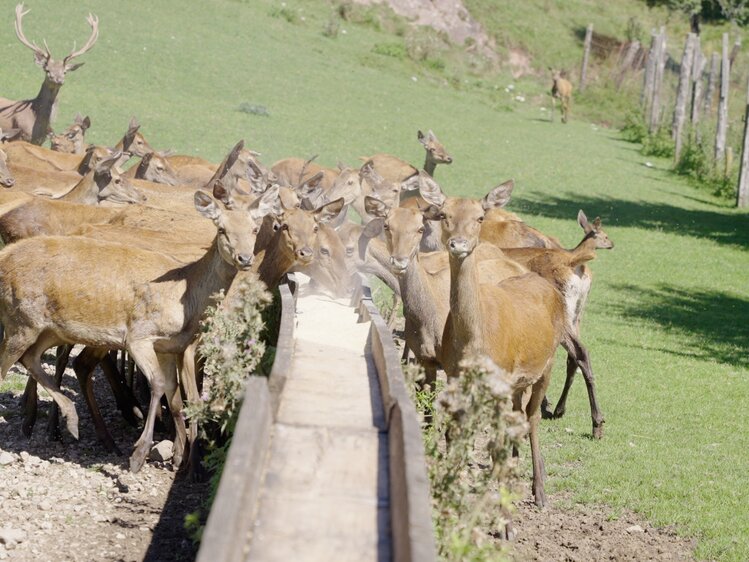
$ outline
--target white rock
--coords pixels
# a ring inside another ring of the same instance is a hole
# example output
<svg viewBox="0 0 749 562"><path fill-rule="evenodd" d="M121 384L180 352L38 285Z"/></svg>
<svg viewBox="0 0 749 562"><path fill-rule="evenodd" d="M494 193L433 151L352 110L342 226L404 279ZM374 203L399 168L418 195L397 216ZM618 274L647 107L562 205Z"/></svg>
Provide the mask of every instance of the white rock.
<svg viewBox="0 0 749 562"><path fill-rule="evenodd" d="M15 461L15 458L13 454L5 451L4 451L0 453L0 466L5 466L11 464Z"/></svg>
<svg viewBox="0 0 749 562"><path fill-rule="evenodd" d="M166 461L170 460L173 456L173 442L168 440L163 440L158 443L152 447L149 456L152 460L159 461Z"/></svg>
<svg viewBox="0 0 749 562"><path fill-rule="evenodd" d="M26 538L26 533L22 530L9 527L0 528L0 543L7 546L12 545L23 542Z"/></svg>
<svg viewBox="0 0 749 562"><path fill-rule="evenodd" d="M115 537L119 540L123 540L127 537L124 534L120 533L116 533Z"/></svg>
<svg viewBox="0 0 749 562"><path fill-rule="evenodd" d="M635 525L628 527L625 532L632 534L637 533L644 533L644 529L639 525Z"/></svg>
<svg viewBox="0 0 749 562"><path fill-rule="evenodd" d="M53 507L51 502L47 500L43 500L37 504L38 509L44 511L50 511Z"/></svg>

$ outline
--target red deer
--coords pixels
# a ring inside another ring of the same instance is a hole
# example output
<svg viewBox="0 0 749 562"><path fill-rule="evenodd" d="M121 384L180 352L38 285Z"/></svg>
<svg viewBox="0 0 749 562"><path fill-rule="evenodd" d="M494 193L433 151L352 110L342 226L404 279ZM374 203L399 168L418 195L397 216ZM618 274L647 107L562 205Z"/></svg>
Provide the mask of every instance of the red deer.
<svg viewBox="0 0 749 562"><path fill-rule="evenodd" d="M91 122L89 117L83 117L80 113L75 116L75 122L58 135L53 132L49 132L50 146L51 150L59 152L74 154L84 154L86 146L84 140L86 130L90 128Z"/></svg>
<svg viewBox="0 0 749 562"><path fill-rule="evenodd" d="M34 52L35 62L45 70L45 79L36 98L18 101L0 98L0 128L20 128L21 138L36 145L41 145L47 138L51 123L54 119L58 94L67 73L77 69L84 63L72 63L73 59L89 51L94 45L98 37L98 19L90 13L87 20L92 30L89 38L82 48L74 50L60 61L53 59L47 45L43 50L25 37L22 27L22 19L29 12L23 10L23 4L18 4L15 10L15 31L20 42Z"/></svg>
<svg viewBox="0 0 749 562"><path fill-rule="evenodd" d="M571 106L572 96L572 84L566 79L562 77L562 73L558 70L550 69L552 73L552 78L553 82L551 92L552 99L551 120L553 123L555 101L559 98L560 102L562 115L561 119L563 123L567 123Z"/></svg>

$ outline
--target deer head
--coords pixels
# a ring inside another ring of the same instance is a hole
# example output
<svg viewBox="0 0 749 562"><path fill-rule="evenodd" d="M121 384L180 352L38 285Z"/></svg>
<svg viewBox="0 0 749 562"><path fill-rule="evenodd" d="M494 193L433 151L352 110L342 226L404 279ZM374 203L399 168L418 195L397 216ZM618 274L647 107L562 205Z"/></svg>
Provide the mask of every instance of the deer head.
<svg viewBox="0 0 749 562"><path fill-rule="evenodd" d="M155 152L148 152L141 160L136 170L135 178L168 185L177 185L178 183L176 172L173 167L169 162L162 154Z"/></svg>
<svg viewBox="0 0 749 562"><path fill-rule="evenodd" d="M424 174L420 191L421 195L431 206L423 213L428 220L440 220L442 228L442 239L450 254L461 260L470 255L478 244L481 227L486 211L501 207L507 203L514 185L514 181L510 180L501 184L493 189L480 201L464 198L447 197L436 182Z"/></svg>
<svg viewBox="0 0 749 562"><path fill-rule="evenodd" d="M366 212L376 218L368 224L365 231L368 238L377 236L384 231L388 250L390 254L389 266L393 274L400 275L404 273L419 250L421 239L425 230L423 216L419 210L405 207L391 207L376 198L368 196L365 199Z"/></svg>
<svg viewBox="0 0 749 562"><path fill-rule="evenodd" d="M434 133L430 129L426 135L419 130L417 133L417 137L419 141L423 146L427 153L427 159L432 161L436 164L452 164L452 158L443 145L437 138Z"/></svg>
<svg viewBox="0 0 749 562"><path fill-rule="evenodd" d="M0 148L0 185L6 188L10 188L15 184L15 180L7 166L7 156L4 151ZM0 137L2 136L2 132L0 130Z"/></svg>
<svg viewBox="0 0 749 562"><path fill-rule="evenodd" d="M24 34L22 26L22 19L30 10L24 11L24 4L17 4L15 11L15 31L20 42L34 52L35 61L46 73L46 81L49 86L59 88L64 82L66 73L78 69L84 63L72 63L73 59L89 51L94 45L98 38L98 18L91 14L87 17L87 21L91 27L92 31L89 38L82 48L78 49L74 46L73 51L61 60L54 60L45 41L43 49L27 39Z"/></svg>
<svg viewBox="0 0 749 562"><path fill-rule="evenodd" d="M606 232L603 231L600 217L596 217L592 223L589 222L584 212L581 209L578 214L578 222L586 234L586 237L591 237L595 238L597 249L613 249L614 245L613 241L611 241Z"/></svg>
<svg viewBox="0 0 749 562"><path fill-rule="evenodd" d="M73 124L59 134L52 132L48 134L52 150L65 153L80 154L84 153L84 136L91 123L89 117L83 117L80 113L77 114Z"/></svg>
<svg viewBox="0 0 749 562"><path fill-rule="evenodd" d="M100 201L105 199L113 203L142 203L146 201L145 195L138 190L124 177L117 171L115 165L121 156L120 152L116 151L107 158L99 162L94 168L94 181L99 189L98 194L98 200Z"/></svg>

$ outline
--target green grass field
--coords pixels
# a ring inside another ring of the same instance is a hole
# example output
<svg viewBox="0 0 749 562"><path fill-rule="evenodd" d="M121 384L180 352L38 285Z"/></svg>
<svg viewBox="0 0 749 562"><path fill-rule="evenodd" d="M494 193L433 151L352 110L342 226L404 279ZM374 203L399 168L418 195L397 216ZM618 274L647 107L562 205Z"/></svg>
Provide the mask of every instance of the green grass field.
<svg viewBox="0 0 749 562"><path fill-rule="evenodd" d="M268 164L282 157L318 155L322 164L355 163L359 156L386 151L420 164L424 153L416 141L416 129L433 129L452 153L455 164L437 169L437 178L447 192L478 197L507 178L515 178L517 187L510 208L537 227L572 246L582 237L575 220L578 209L601 218L616 247L591 263L596 278L582 332L591 354L607 424L602 442L592 442L586 394L581 380L574 386L564 420L542 423L549 490L569 492L573 500L635 510L657 525L674 525L682 535L697 537L699 559L749 560L749 438L742 412L749 403L749 216L675 178L668 170L670 162L644 158L616 132L573 119L569 125L550 124L540 108L511 102L502 82L460 89L411 60L379 54L374 46L393 42L393 36L369 26L342 22L336 38L322 34L334 8L322 2L210 1L55 2L30 2L25 34L39 42L44 36L58 57L89 35L84 17L90 9L101 18L101 37L93 51L81 58L86 66L70 74L60 94L58 126L63 127L79 111L92 117L91 142L115 144L133 114L141 120L143 133L155 147L218 159L242 137ZM43 78L30 52L14 38L12 4L4 3L0 13L0 42L5 58L0 70L0 95L14 99L35 95ZM550 397L555 399L562 385L564 360L560 354ZM268 116L238 111L242 103L266 107Z"/></svg>

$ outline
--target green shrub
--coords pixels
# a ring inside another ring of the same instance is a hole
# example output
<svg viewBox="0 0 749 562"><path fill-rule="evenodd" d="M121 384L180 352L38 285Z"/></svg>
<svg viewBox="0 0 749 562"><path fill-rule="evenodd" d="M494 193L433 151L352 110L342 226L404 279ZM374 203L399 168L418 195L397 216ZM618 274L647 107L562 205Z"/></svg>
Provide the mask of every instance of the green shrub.
<svg viewBox="0 0 749 562"><path fill-rule="evenodd" d="M641 153L646 156L652 156L666 158L672 158L674 155L674 142L671 137L670 132L667 128L660 128L654 133L650 134L643 139Z"/></svg>
<svg viewBox="0 0 749 562"><path fill-rule="evenodd" d="M401 43L378 43L373 46L372 52L378 54L395 58L399 60L404 60L407 55L405 46Z"/></svg>
<svg viewBox="0 0 749 562"><path fill-rule="evenodd" d="M727 198L735 197L735 192L738 179L738 171L728 159L717 166L714 162L712 151L704 146L696 142L689 142L684 148L674 170L677 174L689 177L695 185L705 188L718 197Z"/></svg>
<svg viewBox="0 0 749 562"><path fill-rule="evenodd" d="M643 117L639 111L628 111L624 118L624 124L621 130L623 138L627 141L635 143L643 143L648 135L648 128Z"/></svg>
<svg viewBox="0 0 749 562"><path fill-rule="evenodd" d="M274 18L285 19L288 23L295 24L299 22L299 17L297 13L288 7L284 5L275 7L271 10L269 15Z"/></svg>

